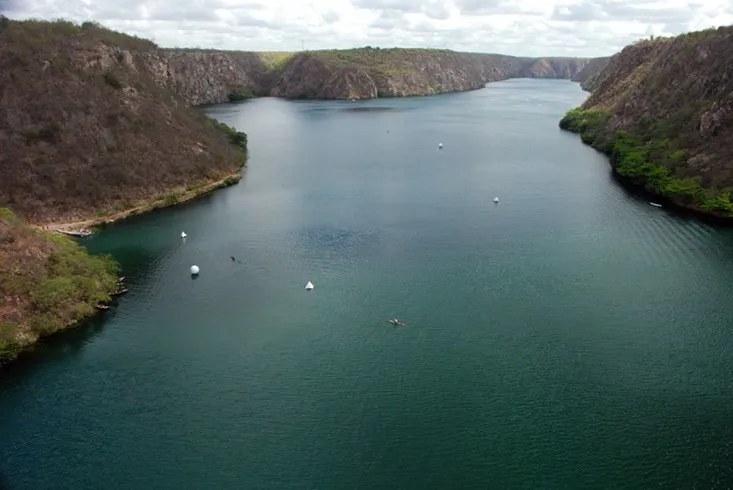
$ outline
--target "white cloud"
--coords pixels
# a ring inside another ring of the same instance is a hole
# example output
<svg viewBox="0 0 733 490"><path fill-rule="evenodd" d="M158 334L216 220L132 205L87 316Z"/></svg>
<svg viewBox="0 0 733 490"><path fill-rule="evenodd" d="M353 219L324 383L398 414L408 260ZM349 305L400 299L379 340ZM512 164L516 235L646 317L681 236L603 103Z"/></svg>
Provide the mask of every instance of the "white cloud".
<svg viewBox="0 0 733 490"><path fill-rule="evenodd" d="M95 20L110 28L150 38L165 47L199 47L247 50L288 50L359 47L364 46L446 47L450 49L532 56L599 56L612 54L636 39L654 34L672 34L733 23L733 0L616 0L124 0L0 0L0 8L11 18L33 18L53 19L61 17L76 21Z"/></svg>

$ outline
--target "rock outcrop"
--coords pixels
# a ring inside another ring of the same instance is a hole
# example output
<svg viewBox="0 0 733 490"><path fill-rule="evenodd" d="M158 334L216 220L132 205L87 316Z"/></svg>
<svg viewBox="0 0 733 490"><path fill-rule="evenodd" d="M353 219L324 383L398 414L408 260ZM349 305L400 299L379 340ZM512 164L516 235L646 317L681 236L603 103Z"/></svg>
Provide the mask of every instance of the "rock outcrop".
<svg viewBox="0 0 733 490"><path fill-rule="evenodd" d="M566 128L581 133L584 141L611 154L611 162L618 173L677 205L718 216L733 217L733 205L730 200L730 193L733 188L733 141L729 137L733 124L733 26L696 32L674 37L641 41L627 47L610 59L606 67L594 77L592 93L580 108L570 112L560 124Z"/></svg>
<svg viewBox="0 0 733 490"><path fill-rule="evenodd" d="M601 67L592 59L555 58L531 59L489 54L463 53L444 50L412 49L362 49L317 51L293 54L281 52L273 62L273 53L232 52L193 50L159 50L146 58L150 71L157 74L156 79L161 86L174 89L190 106L226 102L234 93L249 96L267 95L295 99L365 99L381 97L399 97L471 90L481 88L488 82L520 77L573 79L589 66Z"/></svg>
<svg viewBox="0 0 733 490"><path fill-rule="evenodd" d="M164 50L159 53L158 62L167 65L169 74L168 85L175 89L181 97L191 105L199 105L226 102L234 92L251 96L264 95L268 93L271 84L272 72L258 53L187 50L176 50Z"/></svg>
<svg viewBox="0 0 733 490"><path fill-rule="evenodd" d="M606 57L601 58L595 58L588 61L581 70L576 73L571 79L572 80L580 83L582 88L587 91L591 92L595 89L598 78L602 70L608 65L610 58Z"/></svg>
<svg viewBox="0 0 733 490"><path fill-rule="evenodd" d="M317 96L323 99L330 99L343 98L351 100L366 99L376 98L378 95L378 90L374 81L363 69L356 67L346 67L338 70L330 76Z"/></svg>
<svg viewBox="0 0 733 490"><path fill-rule="evenodd" d="M306 54L307 55L296 56L292 59L270 91L270 95L277 97L294 98L312 98L320 93L326 80L329 80L336 70L336 67L332 66L318 56Z"/></svg>
<svg viewBox="0 0 733 490"><path fill-rule="evenodd" d="M411 49L383 49L364 48L351 50L318 51L293 55L287 66L276 79L269 94L273 96L292 98L338 99L361 99L381 97L402 97L479 89L489 82L518 77L547 78L573 78L592 60L584 59L527 59L498 55L453 52L445 50Z"/></svg>

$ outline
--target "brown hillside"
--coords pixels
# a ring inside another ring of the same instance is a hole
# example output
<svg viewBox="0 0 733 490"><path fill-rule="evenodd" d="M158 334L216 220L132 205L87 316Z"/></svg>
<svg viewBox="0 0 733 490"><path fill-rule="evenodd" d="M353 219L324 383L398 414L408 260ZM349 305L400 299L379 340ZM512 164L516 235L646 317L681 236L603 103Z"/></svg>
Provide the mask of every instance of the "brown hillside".
<svg viewBox="0 0 733 490"><path fill-rule="evenodd" d="M582 133L584 141L612 154L612 163L620 173L675 203L689 208L725 216L733 216L730 194L733 189L733 141L730 137L733 126L733 26L696 32L675 37L641 41L629 46L613 57L595 79L593 92L581 108L568 114L560 126Z"/></svg>
<svg viewBox="0 0 733 490"><path fill-rule="evenodd" d="M228 136L202 115L189 108L174 91L153 81L168 77L166 65L159 62L156 46L151 42L110 31L91 23L80 26L67 22L9 21L0 33L0 206L10 207L27 220L38 223L79 218L131 207L138 201L222 178L237 171L244 162L244 154L229 142Z"/></svg>

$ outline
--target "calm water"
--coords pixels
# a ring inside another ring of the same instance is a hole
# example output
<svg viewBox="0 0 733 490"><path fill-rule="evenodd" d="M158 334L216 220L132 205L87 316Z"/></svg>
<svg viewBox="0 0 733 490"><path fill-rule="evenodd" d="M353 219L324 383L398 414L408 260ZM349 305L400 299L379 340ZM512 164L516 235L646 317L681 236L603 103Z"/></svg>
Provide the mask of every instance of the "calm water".
<svg viewBox="0 0 733 490"><path fill-rule="evenodd" d="M112 253L122 262L131 290L107 320L59 337L0 374L0 481L9 489L241 488L246 489L727 488L733 481L733 245L732 233L670 215L625 192L613 181L606 159L556 127L560 116L586 97L576 84L564 81L516 80L492 84L482 91L425 98L360 102L292 102L270 99L210 108L212 115L250 133L250 165L241 184L192 204L117 224L86 242L95 251ZM384 320L396 316L409 326L395 329ZM197 281L187 274L192 263L202 267ZM303 290L308 279L316 285L312 293Z"/></svg>

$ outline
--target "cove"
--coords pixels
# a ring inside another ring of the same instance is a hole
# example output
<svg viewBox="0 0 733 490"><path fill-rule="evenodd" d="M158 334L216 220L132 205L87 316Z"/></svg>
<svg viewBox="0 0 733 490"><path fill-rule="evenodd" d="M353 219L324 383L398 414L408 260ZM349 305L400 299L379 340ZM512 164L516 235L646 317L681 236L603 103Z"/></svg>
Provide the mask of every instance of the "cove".
<svg viewBox="0 0 733 490"><path fill-rule="evenodd" d="M733 480L733 305L727 297L733 285L733 236L730 231L673 215L624 190L614 181L607 159L557 127L558 119L587 96L570 81L520 79L494 83L479 91L436 96L351 102L291 101L267 98L206 108L210 115L249 134L249 162L241 183L182 206L116 223L84 242L94 252L111 253L120 261L130 289L116 309L87 328L59 336L0 373L0 485L7 489L74 488L136 489L141 488L717 488ZM395 328L384 321L395 316L409 325ZM187 272L193 263L202 269L196 281Z"/></svg>

